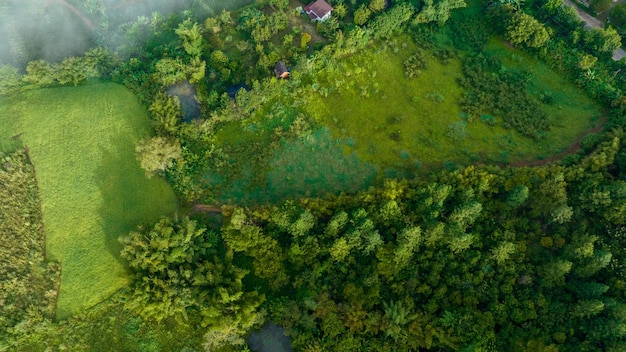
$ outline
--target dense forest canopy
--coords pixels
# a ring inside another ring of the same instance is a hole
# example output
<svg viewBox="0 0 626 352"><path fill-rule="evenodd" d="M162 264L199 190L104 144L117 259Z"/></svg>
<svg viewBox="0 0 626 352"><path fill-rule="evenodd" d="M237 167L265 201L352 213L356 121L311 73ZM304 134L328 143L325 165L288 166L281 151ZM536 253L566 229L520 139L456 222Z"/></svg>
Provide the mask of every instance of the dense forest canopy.
<svg viewBox="0 0 626 352"><path fill-rule="evenodd" d="M284 328L295 351L626 351L626 135L623 129L626 115L624 61L613 61L610 54L621 45L617 29L586 29L571 8L558 1L491 1L433 0L423 1L335 0L332 18L315 24L299 12L300 1L266 0L232 11L214 13L211 1L194 1L182 11L166 15L156 12L96 34L103 40L82 54L51 61L42 56L18 66L0 65L0 95L19 97L24 91L56 86L76 86L99 80L118 82L134 92L149 112L155 134L136 141L136 158L148 178L166 178L182 205L175 215L144 224L119 237L120 258L133 281L100 305L58 322L52 312L58 289L59 264L44 262L41 212L33 166L16 135L12 143L2 142L0 229L12 243L27 242L31 247L9 246L2 249L1 281L0 350L117 350L246 351L249 333L271 322ZM105 20L110 10L127 5L91 0L80 11L88 22ZM431 84L434 90L404 96L377 81L377 74L387 73L405 87ZM523 145L547 146L564 136L574 148L559 152L545 147L544 160L528 160ZM589 102L578 120L559 121L570 99L583 91ZM349 118L359 118L373 141L384 137L389 148L351 136ZM430 112L445 109L456 113L443 128L427 130ZM538 69L522 68L528 61L563 78L562 92L543 81ZM411 105L411 116L391 115L375 108L383 103ZM395 71L362 65L363 58L394 57L381 65L396 65ZM429 146L420 151L397 146L413 137ZM289 80L272 71L280 60L290 69ZM354 116L355 104L372 106L367 116ZM474 151L462 143L486 145L485 151ZM486 134L503 134L491 144ZM458 156L451 157L442 150L453 150ZM410 128L422 132L411 137Z"/></svg>

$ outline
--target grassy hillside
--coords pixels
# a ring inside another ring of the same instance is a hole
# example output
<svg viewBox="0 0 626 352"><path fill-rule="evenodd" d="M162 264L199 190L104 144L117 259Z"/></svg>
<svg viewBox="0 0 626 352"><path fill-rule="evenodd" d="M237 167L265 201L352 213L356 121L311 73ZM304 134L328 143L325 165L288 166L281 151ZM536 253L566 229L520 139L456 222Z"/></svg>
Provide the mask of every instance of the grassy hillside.
<svg viewBox="0 0 626 352"><path fill-rule="evenodd" d="M323 93L314 95L308 105L310 111L322 125L328 126L335 137L354 141L347 151L357 153L360 159L388 169L410 169L422 166L440 166L447 163L498 162L512 162L538 159L562 152L575 142L576 138L597 123L602 115L599 106L570 83L542 63L518 50L507 47L497 39L492 40L488 53L501 60L505 69L524 72L530 75L530 94L539 101L547 94L552 100L548 103L541 103L541 109L547 113L553 127L539 141L523 136L509 128L505 128L501 116L491 116L486 112L478 119L469 122L458 104L464 92L456 81L461 75L461 58L453 58L444 64L430 51L423 51L426 67L416 78L406 78L403 63L416 51L415 45L407 38L399 37L394 41L346 58L328 72L321 72L327 82L316 89ZM323 94L330 86L330 94Z"/></svg>
<svg viewBox="0 0 626 352"><path fill-rule="evenodd" d="M144 110L130 91L119 85L107 83L82 86L36 90L0 100L0 136L3 140L16 134L29 149L35 166L41 195L45 230L47 238L46 251L49 259L60 261L62 266L61 284L56 316L63 318L95 303L110 295L129 281L126 271L118 259L119 248L116 239L144 221L151 221L176 209L176 198L166 182L160 179L146 179L134 156L134 144L149 133L149 122Z"/></svg>

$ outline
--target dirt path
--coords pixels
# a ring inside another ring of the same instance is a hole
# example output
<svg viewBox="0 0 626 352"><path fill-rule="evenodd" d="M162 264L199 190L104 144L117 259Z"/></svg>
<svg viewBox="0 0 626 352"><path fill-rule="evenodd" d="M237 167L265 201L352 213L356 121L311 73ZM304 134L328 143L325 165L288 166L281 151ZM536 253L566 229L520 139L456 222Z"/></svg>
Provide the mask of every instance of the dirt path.
<svg viewBox="0 0 626 352"><path fill-rule="evenodd" d="M580 8L574 3L570 0L564 0L565 4L575 9L582 21L584 21L587 25L584 27L589 30L593 28L604 28L604 23L598 19L592 16ZM614 52L612 57L614 61L618 61L626 56L626 51L620 47ZM613 6L617 3L615 3L611 6ZM604 12L611 11L608 10Z"/></svg>
<svg viewBox="0 0 626 352"><path fill-rule="evenodd" d="M222 213L222 211L221 207L216 205L202 204L194 204L192 207L191 213L193 214L200 213L205 213L218 214Z"/></svg>
<svg viewBox="0 0 626 352"><path fill-rule="evenodd" d="M46 3L46 7L53 3L56 3L67 8L69 10L82 20L85 25L92 31L94 30L95 26L86 16L65 0L50 0Z"/></svg>
<svg viewBox="0 0 626 352"><path fill-rule="evenodd" d="M581 147L581 143L582 139L588 135L600 132L604 126L607 120L604 117L599 124L590 129L586 131L578 137L574 143L573 143L564 151L546 158L527 161L519 161L507 164L504 166L523 167L544 166L562 159L566 156L574 154L578 152Z"/></svg>

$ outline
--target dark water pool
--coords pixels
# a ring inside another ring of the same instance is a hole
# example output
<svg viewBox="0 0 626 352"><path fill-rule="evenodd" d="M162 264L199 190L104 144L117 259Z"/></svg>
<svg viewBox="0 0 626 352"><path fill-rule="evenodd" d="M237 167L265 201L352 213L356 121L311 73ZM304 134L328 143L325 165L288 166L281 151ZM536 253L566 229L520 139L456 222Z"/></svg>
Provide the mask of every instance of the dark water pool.
<svg viewBox="0 0 626 352"><path fill-rule="evenodd" d="M270 322L266 324L258 331L252 333L248 339L248 346L252 352L292 352L293 350L290 345L290 338L285 335L285 329Z"/></svg>

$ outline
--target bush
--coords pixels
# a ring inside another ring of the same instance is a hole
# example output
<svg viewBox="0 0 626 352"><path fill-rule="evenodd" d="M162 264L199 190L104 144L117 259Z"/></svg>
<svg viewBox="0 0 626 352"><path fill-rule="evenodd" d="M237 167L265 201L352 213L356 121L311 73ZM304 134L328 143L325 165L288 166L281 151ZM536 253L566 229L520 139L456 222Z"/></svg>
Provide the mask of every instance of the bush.
<svg viewBox="0 0 626 352"><path fill-rule="evenodd" d="M529 83L528 76L522 73L502 71L500 62L483 54L468 56L463 63L463 76L459 81L462 87L466 89L467 93L461 102L461 107L468 115L468 122L484 113L490 113L503 118L503 127L510 126L525 135L534 138L539 138L544 130L549 128L547 114L541 110L538 102L530 96L526 89Z"/></svg>
<svg viewBox="0 0 626 352"><path fill-rule="evenodd" d="M539 48L545 45L550 40L550 36L544 25L531 16L521 12L517 12L513 16L507 28L506 38L516 45L523 45L530 48Z"/></svg>
<svg viewBox="0 0 626 352"><path fill-rule="evenodd" d="M411 78L418 77L421 73L421 71L427 67L423 52L421 50L417 50L414 54L404 61L403 66L404 64L404 70L406 77Z"/></svg>

